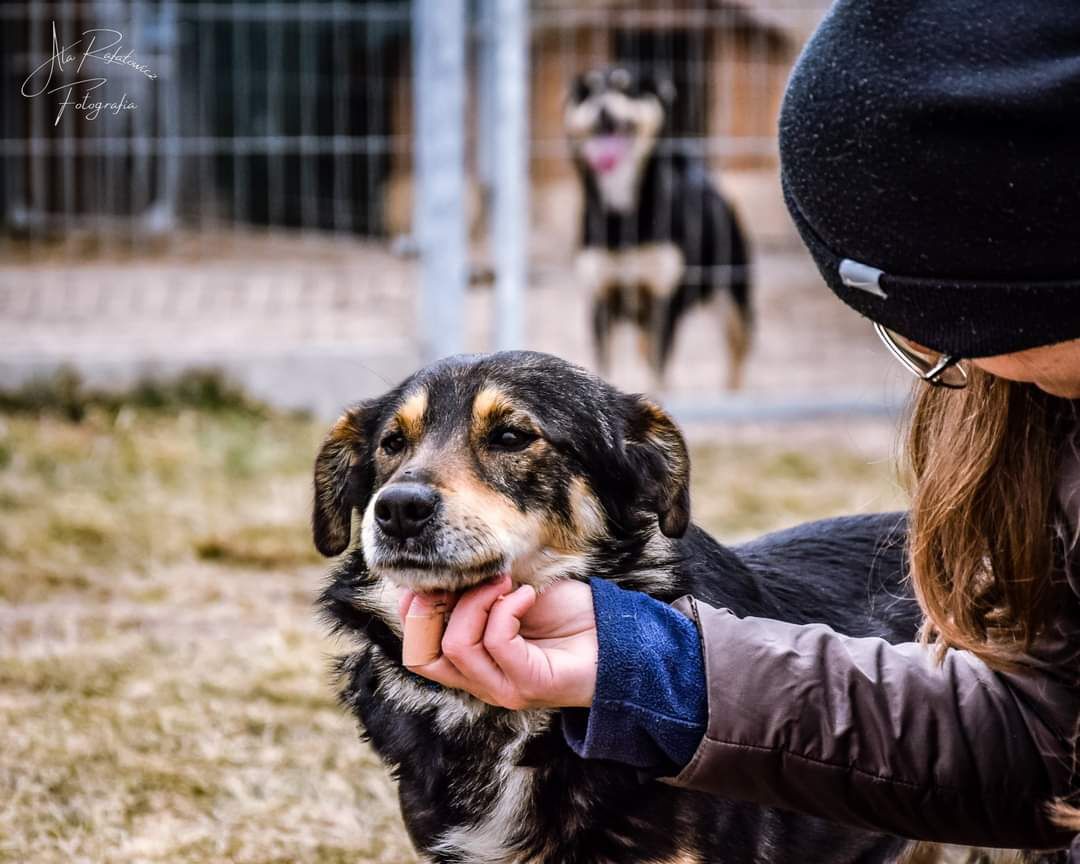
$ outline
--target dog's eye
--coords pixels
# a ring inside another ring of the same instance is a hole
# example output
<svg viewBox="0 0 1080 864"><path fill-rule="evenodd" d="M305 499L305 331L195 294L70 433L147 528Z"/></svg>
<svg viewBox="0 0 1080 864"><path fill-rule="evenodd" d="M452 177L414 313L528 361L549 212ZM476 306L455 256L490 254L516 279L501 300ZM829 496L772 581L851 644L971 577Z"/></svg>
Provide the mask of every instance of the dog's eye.
<svg viewBox="0 0 1080 864"><path fill-rule="evenodd" d="M404 449L406 442L404 435L400 432L392 432L383 437L379 445L385 454L394 455L400 452Z"/></svg>
<svg viewBox="0 0 1080 864"><path fill-rule="evenodd" d="M489 434L489 445L494 449L509 451L518 451L524 449L538 437L533 433L510 427L497 427Z"/></svg>

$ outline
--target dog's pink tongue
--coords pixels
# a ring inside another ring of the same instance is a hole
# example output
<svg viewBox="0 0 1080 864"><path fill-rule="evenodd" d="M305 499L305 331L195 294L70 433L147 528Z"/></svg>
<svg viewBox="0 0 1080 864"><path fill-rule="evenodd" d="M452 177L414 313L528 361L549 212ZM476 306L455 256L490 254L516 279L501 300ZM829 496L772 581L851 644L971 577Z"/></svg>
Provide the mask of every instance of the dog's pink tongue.
<svg viewBox="0 0 1080 864"><path fill-rule="evenodd" d="M583 155L592 169L600 173L606 173L614 169L626 154L629 147L628 139L622 136L609 136L594 136L586 140L583 147Z"/></svg>

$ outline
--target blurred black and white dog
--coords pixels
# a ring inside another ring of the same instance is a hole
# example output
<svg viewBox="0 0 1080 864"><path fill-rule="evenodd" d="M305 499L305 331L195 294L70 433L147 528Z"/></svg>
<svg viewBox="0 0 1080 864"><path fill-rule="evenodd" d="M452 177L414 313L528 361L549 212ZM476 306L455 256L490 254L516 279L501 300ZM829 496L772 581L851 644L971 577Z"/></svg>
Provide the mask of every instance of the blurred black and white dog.
<svg viewBox="0 0 1080 864"><path fill-rule="evenodd" d="M729 359L727 387L739 388L751 334L751 285L747 244L735 213L713 185L704 162L676 149L666 137L674 91L672 85L623 68L590 71L574 80L565 113L565 123L584 193L581 247L577 260L578 279L593 298L593 328L598 365L607 372L612 325L623 319L639 327L641 348L660 384L670 357L679 321L688 307L729 293L724 326Z"/></svg>

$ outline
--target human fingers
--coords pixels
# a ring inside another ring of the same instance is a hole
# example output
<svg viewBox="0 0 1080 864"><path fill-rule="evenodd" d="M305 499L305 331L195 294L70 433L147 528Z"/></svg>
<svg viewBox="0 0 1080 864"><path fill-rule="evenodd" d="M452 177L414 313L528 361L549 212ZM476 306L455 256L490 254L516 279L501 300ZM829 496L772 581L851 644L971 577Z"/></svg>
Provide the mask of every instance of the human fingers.
<svg viewBox="0 0 1080 864"><path fill-rule="evenodd" d="M521 620L521 634L526 639L556 638L596 628L591 587L587 583L574 580L565 580L548 585L538 595L534 604L526 611Z"/></svg>
<svg viewBox="0 0 1080 864"><path fill-rule="evenodd" d="M536 606L546 598L547 592L539 596L530 588L522 588L495 605L490 615L485 635L485 646L506 677L507 691L518 705L552 707L591 706L596 686L598 647L589 589L584 585L589 623L568 630L550 628L533 633L527 631L524 625L532 616ZM580 605L581 597L573 591L566 593L567 599Z"/></svg>
<svg viewBox="0 0 1080 864"><path fill-rule="evenodd" d="M505 688L505 677L484 647L483 640L491 608L512 587L508 576L499 580L469 590L461 596L450 617L442 642L443 654L471 685L465 688L474 693L481 692L497 694Z"/></svg>
<svg viewBox="0 0 1080 864"><path fill-rule="evenodd" d="M444 599L441 592L435 593L420 593L413 596L402 622L402 661L406 667L425 665L437 659L441 654L441 644L447 620Z"/></svg>
<svg viewBox="0 0 1080 864"><path fill-rule="evenodd" d="M426 664L409 666L410 671L444 686L454 689L463 690L484 701L490 701L485 697L486 692L477 689L473 683L458 671L445 655L440 655L436 660Z"/></svg>
<svg viewBox="0 0 1080 864"><path fill-rule="evenodd" d="M409 639L417 635L409 632L406 622L409 615L425 617L435 611L436 604L443 602L442 593L420 594L407 589L403 594L399 607L405 640L403 647L403 660L411 671L445 686L465 690L480 698L481 694L453 665L441 652L442 624L435 640L436 657L427 663L408 662L410 655L416 656L415 650L418 646L413 646L410 651ZM420 653L433 653L421 650Z"/></svg>
<svg viewBox="0 0 1080 864"><path fill-rule="evenodd" d="M529 645L521 635L521 618L536 604L537 594L533 586L523 585L496 603L491 611L483 637L484 648L504 674L510 686L526 692L530 691L535 683L533 672L537 658L532 653L540 650Z"/></svg>

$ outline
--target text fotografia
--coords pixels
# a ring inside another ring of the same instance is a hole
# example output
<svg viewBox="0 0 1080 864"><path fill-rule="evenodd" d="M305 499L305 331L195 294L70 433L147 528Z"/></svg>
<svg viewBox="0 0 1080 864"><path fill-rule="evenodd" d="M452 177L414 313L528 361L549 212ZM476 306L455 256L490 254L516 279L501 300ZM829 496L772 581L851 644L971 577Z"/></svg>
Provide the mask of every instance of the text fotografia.
<svg viewBox="0 0 1080 864"><path fill-rule="evenodd" d="M59 42L55 20L52 24L52 54L28 75L21 88L22 95L28 98L57 94L59 101L54 126L58 125L68 107L92 121L104 113L118 114L137 108L137 104L129 99L125 91L118 100L105 101L102 90L108 83L108 77L100 74L100 67L119 65L138 72L151 80L157 80L157 75L135 58L133 48L124 52L121 46L123 35L120 31L107 28L97 28L84 31L79 39L66 46ZM78 80L57 83L65 72Z"/></svg>

